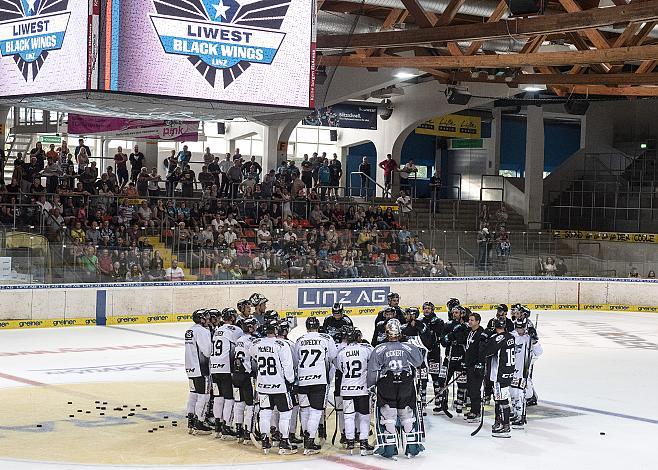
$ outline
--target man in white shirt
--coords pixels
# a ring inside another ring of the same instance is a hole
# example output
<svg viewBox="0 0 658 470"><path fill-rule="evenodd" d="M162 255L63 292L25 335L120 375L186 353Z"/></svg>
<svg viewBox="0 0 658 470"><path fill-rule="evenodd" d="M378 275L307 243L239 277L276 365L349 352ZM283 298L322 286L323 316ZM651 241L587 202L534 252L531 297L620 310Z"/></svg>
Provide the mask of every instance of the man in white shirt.
<svg viewBox="0 0 658 470"><path fill-rule="evenodd" d="M236 240L238 236L235 232L233 227L232 226L228 226L226 231L224 232L224 236L226 241L229 245Z"/></svg>
<svg viewBox="0 0 658 470"><path fill-rule="evenodd" d="M258 231L257 232L257 242L259 246L265 245L266 246L271 246L272 240L271 234L266 225L262 224Z"/></svg>
<svg viewBox="0 0 658 470"><path fill-rule="evenodd" d="M409 222L410 214L412 211L412 200L404 191L400 191L399 196L396 201L399 207L400 220L400 224L403 224L403 217L407 223Z"/></svg>
<svg viewBox="0 0 658 470"><path fill-rule="evenodd" d="M175 282L176 281L184 281L184 273L182 269L178 265L178 260L174 259L170 268L165 269L165 279Z"/></svg>

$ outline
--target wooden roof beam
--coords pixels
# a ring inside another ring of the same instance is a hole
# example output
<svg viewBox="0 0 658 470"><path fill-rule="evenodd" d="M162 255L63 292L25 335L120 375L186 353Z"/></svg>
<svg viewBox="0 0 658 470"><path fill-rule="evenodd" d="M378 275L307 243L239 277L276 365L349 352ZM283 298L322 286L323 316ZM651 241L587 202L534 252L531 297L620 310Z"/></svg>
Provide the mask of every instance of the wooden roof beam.
<svg viewBox="0 0 658 470"><path fill-rule="evenodd" d="M402 2L406 8L413 17L416 23L419 27L424 28L428 28L434 26L437 22L437 17L434 13L425 11L420 4L418 0L402 0Z"/></svg>
<svg viewBox="0 0 658 470"><path fill-rule="evenodd" d="M467 72L460 72L455 74L455 79L462 82L483 82L503 84L507 84L511 86L522 84L568 85L611 85L615 86L630 85L658 85L658 74L637 74L633 73L613 74L584 74L574 75L557 73L542 73L520 74L512 78L512 82L505 81L504 77L497 77L490 81L485 74L474 78ZM551 72L551 68L541 68L549 72Z"/></svg>
<svg viewBox="0 0 658 470"><path fill-rule="evenodd" d="M486 21L488 23L495 23L499 21L508 9L506 0L500 0L500 1L495 9ZM477 41L473 41L465 51L464 55L473 55L479 50L483 43L482 39Z"/></svg>
<svg viewBox="0 0 658 470"><path fill-rule="evenodd" d="M588 29L620 23L643 22L658 20L658 0L649 0L642 3L634 3L619 7L599 8L572 13L565 13L484 23L445 26L397 31L388 31L347 35L327 35L318 37L318 49L368 48L375 47L392 47L404 45L422 45L434 42L467 41L474 41L526 35L530 36ZM649 30L645 24L638 35L645 31L647 36L654 25Z"/></svg>

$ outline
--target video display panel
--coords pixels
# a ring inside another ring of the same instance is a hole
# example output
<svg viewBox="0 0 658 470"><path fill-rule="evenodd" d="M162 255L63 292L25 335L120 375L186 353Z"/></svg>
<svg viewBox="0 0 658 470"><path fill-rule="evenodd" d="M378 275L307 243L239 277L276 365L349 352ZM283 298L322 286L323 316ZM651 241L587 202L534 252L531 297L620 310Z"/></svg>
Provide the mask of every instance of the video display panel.
<svg viewBox="0 0 658 470"><path fill-rule="evenodd" d="M101 88L113 91L207 100L307 108L313 106L315 39L315 1L309 0L112 0L112 7L104 9L112 16L105 21L111 32L107 37L104 56L111 58L105 65L107 79L101 81Z"/></svg>
<svg viewBox="0 0 658 470"><path fill-rule="evenodd" d="M33 95L57 92L85 90L87 85L89 3L85 0L0 0L0 96L10 96Z"/></svg>

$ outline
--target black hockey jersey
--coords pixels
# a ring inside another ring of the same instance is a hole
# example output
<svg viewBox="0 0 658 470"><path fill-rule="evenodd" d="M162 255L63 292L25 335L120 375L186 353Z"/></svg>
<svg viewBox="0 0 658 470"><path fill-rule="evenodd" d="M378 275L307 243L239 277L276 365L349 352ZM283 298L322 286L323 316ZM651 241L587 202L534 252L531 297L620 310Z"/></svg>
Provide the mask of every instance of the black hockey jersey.
<svg viewBox="0 0 658 470"><path fill-rule="evenodd" d="M424 315L419 318L418 321L426 325L427 329L427 343L425 343L427 347L430 351L440 348L440 342L446 323L435 314L433 313L430 315Z"/></svg>
<svg viewBox="0 0 658 470"><path fill-rule="evenodd" d="M467 367L472 367L478 364L484 364L486 359L485 354L486 345L488 340L488 336L482 327L478 327L478 329L474 331L469 329L466 343L465 362Z"/></svg>
<svg viewBox="0 0 658 470"><path fill-rule="evenodd" d="M499 383L503 388L510 385L514 376L515 368L515 340L513 335L507 331L503 333L497 334L490 337L486 344L485 355L488 359L489 380Z"/></svg>
<svg viewBox="0 0 658 470"><path fill-rule="evenodd" d="M445 325L442 338L441 343L450 354L450 362L461 362L464 357L468 333L468 329L467 325L458 321L452 320Z"/></svg>
<svg viewBox="0 0 658 470"><path fill-rule="evenodd" d="M323 332L331 336L334 340L334 341L338 342L336 336L337 334L343 326L353 326L353 322L347 315L343 315L343 316L339 321L332 316L326 317L323 323Z"/></svg>
<svg viewBox="0 0 658 470"><path fill-rule="evenodd" d="M506 331L511 333L514 329L514 324L512 320L506 317L505 319L506 327ZM496 319L495 317L491 319L490 319L487 325L487 329L491 331L495 330L494 326L494 322Z"/></svg>
<svg viewBox="0 0 658 470"><path fill-rule="evenodd" d="M391 307L396 310L396 314L395 318L399 320L402 325L405 321L404 314L403 310L398 306L396 307ZM384 320L384 310L380 310L377 315L377 316L375 320L375 325L379 322Z"/></svg>

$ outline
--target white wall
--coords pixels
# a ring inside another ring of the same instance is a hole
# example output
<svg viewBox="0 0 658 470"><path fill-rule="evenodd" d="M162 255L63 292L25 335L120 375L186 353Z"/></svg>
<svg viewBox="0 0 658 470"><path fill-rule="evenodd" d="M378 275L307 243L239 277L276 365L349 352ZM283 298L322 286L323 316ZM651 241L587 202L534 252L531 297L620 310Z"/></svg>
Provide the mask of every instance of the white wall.
<svg viewBox="0 0 658 470"><path fill-rule="evenodd" d="M106 313L108 318L122 316L180 314L189 314L197 308L222 308L235 305L238 301L258 291L270 300L269 308L306 314L314 309L299 309L297 293L300 288L319 288L325 291L334 291L342 297L350 291L385 289L400 293L402 306L417 304L429 300L442 307L449 297L458 297L465 305L478 305L477 309L489 309L491 304L519 302L544 309L560 309L594 308L588 305L594 304L605 310L610 304L629 307L611 307L620 310L632 310L639 306L658 307L658 282L642 280L611 280L580 278L551 279L550 278L454 278L443 280L393 280L370 282L268 282L264 283L242 282L195 282L172 284L77 286L0 286L0 300L4 308L0 311L0 320L21 320L89 318L96 318L96 291L106 290ZM364 308L355 313L369 313ZM386 294L378 296L384 300ZM346 300L345 307L351 307Z"/></svg>

